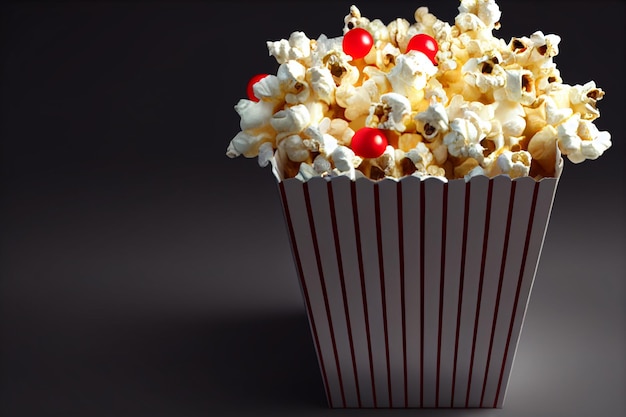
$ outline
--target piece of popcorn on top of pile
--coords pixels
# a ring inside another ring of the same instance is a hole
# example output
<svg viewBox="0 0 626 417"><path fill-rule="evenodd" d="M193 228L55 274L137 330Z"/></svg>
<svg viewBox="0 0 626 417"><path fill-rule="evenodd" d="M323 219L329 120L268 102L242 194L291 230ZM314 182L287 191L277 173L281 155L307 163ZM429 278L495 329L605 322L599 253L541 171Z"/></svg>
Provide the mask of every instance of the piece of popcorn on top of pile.
<svg viewBox="0 0 626 417"><path fill-rule="evenodd" d="M316 40L310 39L302 32L295 32L287 39L267 42L267 48L279 65L276 75L265 75L253 84L248 99L241 99L234 108L241 118L241 130L231 141L227 151L228 157L257 157L260 165L265 166L275 159L281 161L282 177L306 180L313 177L345 175L353 179L364 176L376 180L387 177L400 178L407 175L434 176L451 179L504 174L513 178L528 176L538 178L556 175L557 150L574 163L597 158L611 146L610 133L597 129L593 122L599 115L596 104L605 94L593 81L580 85L565 85L553 60L558 53L559 36L538 31L527 37L513 38L508 42L493 36L493 30L499 28L501 13L494 0L461 0L454 25L439 20L424 7L416 9L414 24L400 17L386 25L378 19L368 20L354 4L344 19L343 36L332 38L322 35ZM358 37L350 48L346 41L359 30L370 38L371 48ZM412 44L417 38L426 43L416 49Z"/></svg>

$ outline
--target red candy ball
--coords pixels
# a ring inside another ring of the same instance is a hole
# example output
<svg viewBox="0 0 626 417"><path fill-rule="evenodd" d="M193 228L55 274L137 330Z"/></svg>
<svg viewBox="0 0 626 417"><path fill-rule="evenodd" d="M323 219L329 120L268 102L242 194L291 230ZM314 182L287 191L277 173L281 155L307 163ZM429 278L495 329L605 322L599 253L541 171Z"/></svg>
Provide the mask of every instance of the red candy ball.
<svg viewBox="0 0 626 417"><path fill-rule="evenodd" d="M257 102L260 100L254 94L253 87L257 82L269 75L270 74L257 74L250 79L247 85L247 95L249 99L253 101Z"/></svg>
<svg viewBox="0 0 626 417"><path fill-rule="evenodd" d="M355 132L351 142L351 147L355 154L363 158L377 158L383 154L388 144L387 138L382 130L376 128L364 127Z"/></svg>
<svg viewBox="0 0 626 417"><path fill-rule="evenodd" d="M372 35L366 30L362 28L355 28L344 34L342 45L344 53L351 56L354 59L359 59L365 57L371 49L374 43Z"/></svg>
<svg viewBox="0 0 626 417"><path fill-rule="evenodd" d="M436 60L435 58L438 51L438 45L435 39L430 36L426 34L417 34L411 38L408 44L407 48L407 52L411 50L415 50L423 53L430 59L432 63L436 65Z"/></svg>

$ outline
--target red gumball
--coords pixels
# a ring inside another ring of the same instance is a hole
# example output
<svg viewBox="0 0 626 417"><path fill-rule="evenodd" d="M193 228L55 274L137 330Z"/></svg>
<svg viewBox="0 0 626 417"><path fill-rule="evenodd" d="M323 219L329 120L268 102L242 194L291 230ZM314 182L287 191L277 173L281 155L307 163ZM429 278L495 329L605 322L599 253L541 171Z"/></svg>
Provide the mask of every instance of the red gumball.
<svg viewBox="0 0 626 417"><path fill-rule="evenodd" d="M364 127L355 132L351 142L351 148L357 156L364 158L377 158L383 154L388 144L387 138L382 130L376 128Z"/></svg>
<svg viewBox="0 0 626 417"><path fill-rule="evenodd" d="M358 27L346 32L343 38L342 44L343 52L355 59L359 59L365 57L371 49L374 43L373 36L366 30Z"/></svg>
<svg viewBox="0 0 626 417"><path fill-rule="evenodd" d="M253 101L257 102L260 100L254 94L253 87L257 82L269 75L270 74L257 74L252 77L249 81L247 85L247 95L249 99Z"/></svg>
<svg viewBox="0 0 626 417"><path fill-rule="evenodd" d="M423 53L430 59L433 64L437 65L436 59L436 55L438 51L438 45L435 39L430 36L426 34L417 34L411 38L408 44L407 48L407 52L411 50L415 50Z"/></svg>

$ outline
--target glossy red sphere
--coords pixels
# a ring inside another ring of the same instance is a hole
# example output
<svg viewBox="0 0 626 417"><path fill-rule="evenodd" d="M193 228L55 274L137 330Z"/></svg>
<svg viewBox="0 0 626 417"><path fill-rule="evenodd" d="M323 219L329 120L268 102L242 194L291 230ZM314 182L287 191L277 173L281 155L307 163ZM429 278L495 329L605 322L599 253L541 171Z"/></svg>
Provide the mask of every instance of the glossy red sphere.
<svg viewBox="0 0 626 417"><path fill-rule="evenodd" d="M382 130L376 128L364 127L355 132L351 142L351 148L357 156L364 158L377 158L383 154L388 144L387 138Z"/></svg>
<svg viewBox="0 0 626 417"><path fill-rule="evenodd" d="M438 51L438 45L435 39L430 36L426 34L417 34L411 38L408 44L407 48L407 52L411 50L415 50L423 53L430 59L432 63L436 65L436 55Z"/></svg>
<svg viewBox="0 0 626 417"><path fill-rule="evenodd" d="M269 75L270 74L257 74L252 77L249 81L247 85L247 95L249 99L253 101L257 102L260 100L254 94L253 87L257 82Z"/></svg>
<svg viewBox="0 0 626 417"><path fill-rule="evenodd" d="M371 49L374 43L372 35L366 30L362 28L355 28L344 34L342 45L344 53L351 56L354 59L359 59L365 57Z"/></svg>

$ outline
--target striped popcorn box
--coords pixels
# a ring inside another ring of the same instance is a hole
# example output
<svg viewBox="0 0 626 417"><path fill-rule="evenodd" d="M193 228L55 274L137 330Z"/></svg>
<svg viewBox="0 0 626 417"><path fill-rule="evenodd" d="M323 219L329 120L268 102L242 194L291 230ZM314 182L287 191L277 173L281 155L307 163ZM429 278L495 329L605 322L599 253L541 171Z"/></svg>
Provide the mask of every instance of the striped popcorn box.
<svg viewBox="0 0 626 417"><path fill-rule="evenodd" d="M534 279L560 173L556 177L544 179L477 176L468 181L409 176L399 180L385 179L377 182L362 178L355 181L345 177L313 178L305 182L292 178L278 181L290 241L329 407L334 408L410 408L419 407L502 408L504 398Z"/></svg>

